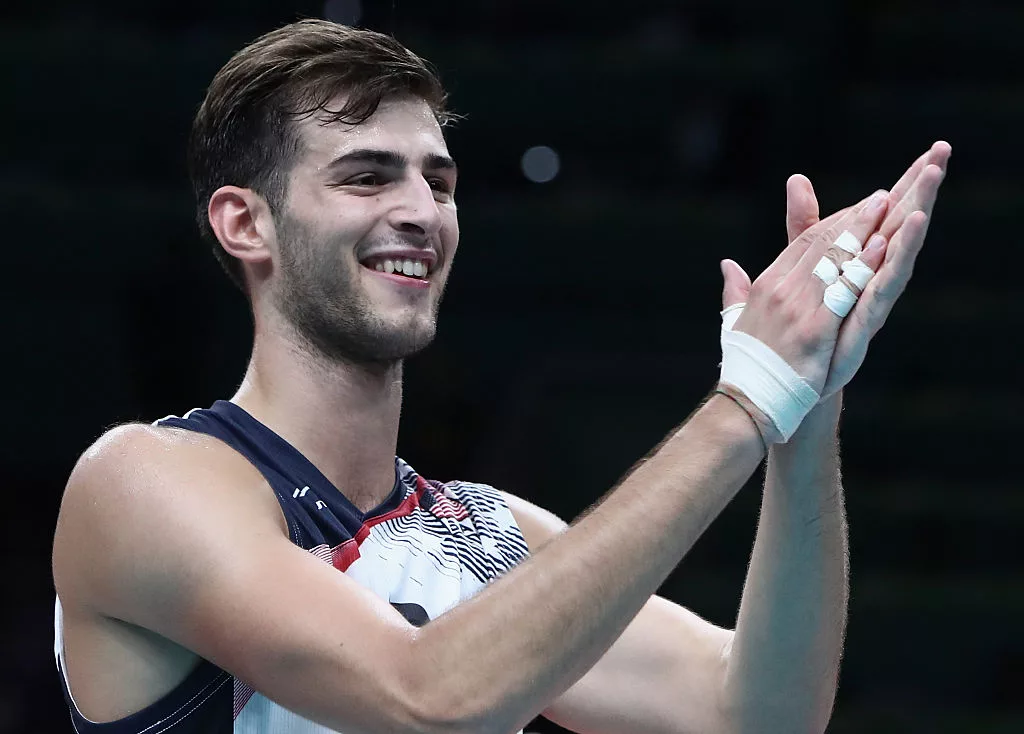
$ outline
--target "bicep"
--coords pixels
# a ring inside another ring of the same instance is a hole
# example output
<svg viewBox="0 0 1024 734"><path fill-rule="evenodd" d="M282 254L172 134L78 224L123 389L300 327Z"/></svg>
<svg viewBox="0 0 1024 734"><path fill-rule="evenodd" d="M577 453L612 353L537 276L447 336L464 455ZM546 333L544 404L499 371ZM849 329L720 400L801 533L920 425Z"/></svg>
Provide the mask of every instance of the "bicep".
<svg viewBox="0 0 1024 734"><path fill-rule="evenodd" d="M658 596L652 596L618 639L587 673L543 712L545 717L572 731L594 734L678 734L682 732L712 732L722 730L721 697L728 648L733 636L732 631L718 627L679 605ZM566 529L566 523L553 514L514 495L505 496L532 553Z"/></svg>
<svg viewBox="0 0 1024 734"><path fill-rule="evenodd" d="M332 728L361 732L422 728L409 652L417 633L395 610L328 564L290 543L266 505L252 500L253 486L236 491L224 481L224 472L178 456L173 463L158 458L136 461L130 469L104 467L103 457L73 475L61 511L54 557L58 593L71 593L98 613L150 629L225 669L281 705Z"/></svg>

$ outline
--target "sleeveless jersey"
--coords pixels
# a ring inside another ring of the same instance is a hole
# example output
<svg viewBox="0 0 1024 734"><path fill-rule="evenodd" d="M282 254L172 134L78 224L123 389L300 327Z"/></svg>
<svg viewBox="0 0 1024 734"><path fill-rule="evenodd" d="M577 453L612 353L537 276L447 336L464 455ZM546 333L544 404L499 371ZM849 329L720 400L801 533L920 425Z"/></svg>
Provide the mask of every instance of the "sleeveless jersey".
<svg viewBox="0 0 1024 734"><path fill-rule="evenodd" d="M154 425L198 431L220 439L246 457L265 476L282 509L292 541L394 606L410 623L420 626L471 596L529 555L525 540L500 492L489 486L462 482L441 483L424 479L396 456L396 480L392 492L377 508L363 514L293 446L235 404L218 400L212 407L158 420ZM327 734L332 731L280 706L205 659L177 687L159 701L134 714L112 723L93 723L80 714L64 676L61 608L58 598L55 613L55 654L64 692L77 734Z"/></svg>

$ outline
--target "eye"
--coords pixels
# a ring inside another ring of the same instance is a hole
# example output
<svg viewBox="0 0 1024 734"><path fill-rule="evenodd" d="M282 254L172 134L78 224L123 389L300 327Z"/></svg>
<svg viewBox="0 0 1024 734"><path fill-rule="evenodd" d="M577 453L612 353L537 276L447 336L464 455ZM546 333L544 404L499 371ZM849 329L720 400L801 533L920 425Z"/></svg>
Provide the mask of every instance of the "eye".
<svg viewBox="0 0 1024 734"><path fill-rule="evenodd" d="M452 192L452 188L446 180L441 178L428 178L428 183L433 190L439 192L448 194Z"/></svg>
<svg viewBox="0 0 1024 734"><path fill-rule="evenodd" d="M384 177L377 173L367 172L353 177L345 181L345 185L366 186L378 186L385 183Z"/></svg>

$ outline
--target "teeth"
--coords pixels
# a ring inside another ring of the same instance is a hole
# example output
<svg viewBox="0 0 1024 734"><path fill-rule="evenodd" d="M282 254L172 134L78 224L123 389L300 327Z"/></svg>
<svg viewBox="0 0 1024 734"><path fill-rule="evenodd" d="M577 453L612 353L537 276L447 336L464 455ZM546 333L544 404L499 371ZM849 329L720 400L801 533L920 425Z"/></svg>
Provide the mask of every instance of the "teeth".
<svg viewBox="0 0 1024 734"><path fill-rule="evenodd" d="M430 270L429 266L426 262L409 259L385 259L374 264L374 269L379 272L384 272L390 274L395 273L404 275L408 277L423 278L429 274Z"/></svg>

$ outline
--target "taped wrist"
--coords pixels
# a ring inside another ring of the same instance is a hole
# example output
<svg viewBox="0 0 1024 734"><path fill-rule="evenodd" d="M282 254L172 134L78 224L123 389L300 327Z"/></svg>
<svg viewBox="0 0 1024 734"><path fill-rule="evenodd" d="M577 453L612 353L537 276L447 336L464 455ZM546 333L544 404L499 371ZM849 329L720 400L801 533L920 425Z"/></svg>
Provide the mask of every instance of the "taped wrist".
<svg viewBox="0 0 1024 734"><path fill-rule="evenodd" d="M788 441L804 418L819 401L819 394L799 376L794 369L769 347L751 335L730 329L744 304L737 304L723 312L723 327L721 332L722 360L720 382L730 386L744 395L771 421L777 435L763 432L766 443Z"/></svg>

